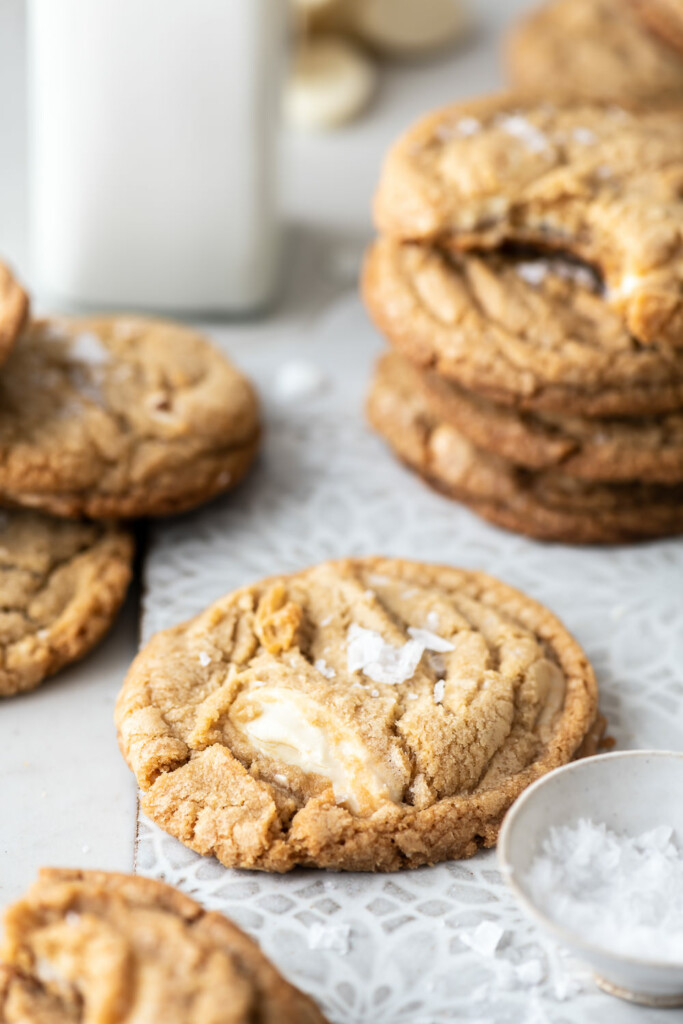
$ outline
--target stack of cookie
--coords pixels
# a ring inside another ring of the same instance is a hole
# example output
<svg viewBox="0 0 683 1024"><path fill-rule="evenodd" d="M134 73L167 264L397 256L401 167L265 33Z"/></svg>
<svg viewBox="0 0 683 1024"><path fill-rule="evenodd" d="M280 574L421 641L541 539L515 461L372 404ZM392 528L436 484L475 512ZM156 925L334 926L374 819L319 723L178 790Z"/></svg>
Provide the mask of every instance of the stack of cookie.
<svg viewBox="0 0 683 1024"><path fill-rule="evenodd" d="M423 120L392 148L385 165L376 201L376 219L382 235L367 256L363 291L370 314L393 348L378 365L369 401L369 419L402 459L434 485L499 525L539 538L575 542L614 542L680 533L683 526L683 134L679 112L636 113L593 101L541 101L500 96L448 108Z"/></svg>
<svg viewBox="0 0 683 1024"><path fill-rule="evenodd" d="M577 96L610 98L619 103L635 101L647 104L677 103L683 99L683 2L679 0L549 0L515 24L506 45L506 63L511 82L515 88L544 95L557 90Z"/></svg>
<svg viewBox="0 0 683 1024"><path fill-rule="evenodd" d="M29 298L6 267L0 266L0 503L7 509L0 514L0 637L4 654L0 666L0 697L33 688L48 675L87 652L107 630L123 600L131 575L134 542L129 531L115 521L184 511L233 486L243 477L257 450L259 438L258 406L252 386L201 336L176 324L131 317L29 320Z"/></svg>

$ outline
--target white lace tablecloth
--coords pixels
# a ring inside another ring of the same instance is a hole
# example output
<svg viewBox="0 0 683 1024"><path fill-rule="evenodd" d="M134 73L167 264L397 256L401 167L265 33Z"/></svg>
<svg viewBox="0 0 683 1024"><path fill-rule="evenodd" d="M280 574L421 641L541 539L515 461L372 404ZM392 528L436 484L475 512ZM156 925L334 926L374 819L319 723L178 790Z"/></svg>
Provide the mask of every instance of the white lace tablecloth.
<svg viewBox="0 0 683 1024"><path fill-rule="evenodd" d="M483 569L524 590L557 613L585 647L599 676L602 708L619 747L683 748L683 543L673 541L599 550L535 543L486 525L464 509L431 492L397 463L365 426L361 407L371 365L380 343L351 293L282 337L270 337L267 325L254 331L252 344L230 345L232 356L253 375L264 397L267 433L263 455L255 471L238 492L194 514L153 526L145 571L143 638L196 612L227 591L265 575L289 571L335 556L383 553ZM523 915L500 880L493 850L473 859L400 874L379 876L299 871L283 877L225 869L214 860L198 857L142 818L138 825L137 871L175 883L208 906L222 910L254 936L285 974L319 1001L334 1024L426 1024L455 1020L494 1024L613 1024L683 1021L680 1011L648 1011L600 994L588 975L547 942ZM287 399L278 393L281 366L302 357L322 370L325 383L316 394ZM466 943L480 921L493 921L505 931L495 955L476 952Z"/></svg>

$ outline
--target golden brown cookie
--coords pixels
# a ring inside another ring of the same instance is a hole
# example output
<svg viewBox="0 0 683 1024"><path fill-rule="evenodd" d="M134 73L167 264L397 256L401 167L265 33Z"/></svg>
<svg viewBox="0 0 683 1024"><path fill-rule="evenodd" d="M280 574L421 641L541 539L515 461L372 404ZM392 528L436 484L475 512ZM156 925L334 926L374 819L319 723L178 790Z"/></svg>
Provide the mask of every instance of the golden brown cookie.
<svg viewBox="0 0 683 1024"><path fill-rule="evenodd" d="M641 21L656 34L662 40L674 48L683 61L683 0L631 0L632 5Z"/></svg>
<svg viewBox="0 0 683 1024"><path fill-rule="evenodd" d="M418 371L405 360L385 360L379 364L368 402L369 420L403 461L418 472L428 483L496 524L539 539L576 543L611 543L683 533L683 486L663 486L632 484L604 484L583 481L554 470L535 472L524 470L508 460L475 447L452 423L440 419L423 393Z"/></svg>
<svg viewBox="0 0 683 1024"><path fill-rule="evenodd" d="M641 0L636 14L634 0L549 0L521 19L511 31L506 47L506 62L511 81L515 87L545 96L557 90L588 99L598 95L620 103L632 100L653 103L680 102L683 98L683 61L671 47L648 31L645 25L645 15L652 9L664 4L667 0Z"/></svg>
<svg viewBox="0 0 683 1024"><path fill-rule="evenodd" d="M37 512L0 510L0 697L32 689L67 664L79 659L94 647L109 629L123 601L132 574L133 540L129 533L113 525L55 519Z"/></svg>
<svg viewBox="0 0 683 1024"><path fill-rule="evenodd" d="M253 1024L325 1024L324 1018L309 998L285 981L253 941L220 913L205 911L199 904L170 886L142 877L93 871L43 869L25 897L6 911L0 969L0 1024Z"/></svg>
<svg viewBox="0 0 683 1024"><path fill-rule="evenodd" d="M671 484L683 484L683 411L642 419L590 419L552 414L522 412L490 401L447 381L430 371L413 372L411 378L422 391L434 418L451 424L476 447L500 456L521 467L533 470L559 469L564 475L605 482L643 482ZM407 360L397 352L384 356L388 373L391 365L401 366Z"/></svg>
<svg viewBox="0 0 683 1024"><path fill-rule="evenodd" d="M174 513L192 507L234 486L244 476L257 450L259 438L258 407L254 392L245 378L199 334L190 328L167 322L128 317L53 319L34 322L26 331L0 374L0 495L6 502L34 507L66 517L123 518Z"/></svg>
<svg viewBox="0 0 683 1024"><path fill-rule="evenodd" d="M6 360L28 316L29 304L28 296L6 265L0 262L0 364Z"/></svg>
<svg viewBox="0 0 683 1024"><path fill-rule="evenodd" d="M564 259L508 250L487 254L447 253L428 246L379 239L368 253L362 278L365 303L378 329L409 359L493 400L520 408L589 416L642 416L683 408L683 355L640 343L624 328L621 318L605 303L597 278L587 267Z"/></svg>
<svg viewBox="0 0 683 1024"><path fill-rule="evenodd" d="M542 774L582 753L594 752L597 739L597 688L592 670L579 646L547 609L485 574L389 558L371 557L328 562L290 576L270 578L226 596L191 621L157 635L138 656L127 677L115 711L120 745L141 786L143 810L160 826L199 853L216 856L224 865L284 872L298 865L365 871L389 871L468 856L495 843L503 814L523 789Z"/></svg>
<svg viewBox="0 0 683 1024"><path fill-rule="evenodd" d="M569 252L599 269L606 284L606 299L635 337L644 342L683 347L683 110L635 113L607 104L562 100L542 101L508 95L453 105L424 118L394 145L385 162L374 207L378 229L391 237L461 249L500 247L505 242L527 243L547 250Z"/></svg>

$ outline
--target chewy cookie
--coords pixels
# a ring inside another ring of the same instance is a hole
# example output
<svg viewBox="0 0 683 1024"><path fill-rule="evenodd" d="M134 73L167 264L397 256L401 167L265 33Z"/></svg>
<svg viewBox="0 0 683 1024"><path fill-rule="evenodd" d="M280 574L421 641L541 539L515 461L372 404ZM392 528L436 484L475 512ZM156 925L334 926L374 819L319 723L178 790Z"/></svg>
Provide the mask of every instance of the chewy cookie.
<svg viewBox="0 0 683 1024"><path fill-rule="evenodd" d="M597 268L606 284L606 301L623 319L631 334L643 342L683 347L683 115L682 111L634 113L606 104L558 100L551 103L511 96L499 96L448 107L423 119L389 150L375 201L376 225L389 237L462 250L499 248L504 242L532 245L546 250L568 252Z"/></svg>
<svg viewBox="0 0 683 1024"><path fill-rule="evenodd" d="M41 320L29 325L0 374L0 495L5 501L73 517L120 518L167 514L185 510L235 485L244 476L257 450L259 438L258 406L251 384L195 331L172 323L131 317Z"/></svg>
<svg viewBox="0 0 683 1024"><path fill-rule="evenodd" d="M0 973L0 1024L173 1024L318 1024L326 1023L310 999L285 981L252 940L221 914L206 912L200 905L174 888L146 878L94 871L43 869L25 897L6 911Z"/></svg>
<svg viewBox="0 0 683 1024"><path fill-rule="evenodd" d="M28 316L29 300L26 293L16 280L9 269L4 263L0 262L0 364L6 360Z"/></svg>
<svg viewBox="0 0 683 1024"><path fill-rule="evenodd" d="M647 26L663 40L675 48L678 53L683 55L683 0L630 0L643 23Z"/></svg>
<svg viewBox="0 0 683 1024"><path fill-rule="evenodd" d="M0 510L0 643L2 654L0 665L0 697L32 689L63 666L84 656L108 631L123 601L132 573L133 542L130 534L114 526L55 519L36 512Z"/></svg>
<svg viewBox="0 0 683 1024"><path fill-rule="evenodd" d="M532 470L558 469L563 473L580 479L613 482L683 483L683 410L651 418L593 419L558 414L521 412L513 407L500 405L466 390L429 371L413 372L411 379L422 391L434 418L451 424L479 449L499 455L521 467ZM406 365L406 360L396 352L384 357L388 373L390 365Z"/></svg>
<svg viewBox="0 0 683 1024"><path fill-rule="evenodd" d="M365 871L389 871L467 856L495 843L503 814L521 791L537 777L580 754L594 752L602 730L594 673L577 643L545 608L485 574L388 558L359 558L325 563L293 575L268 579L226 596L191 621L157 635L134 661L117 703L116 716L120 746L142 789L142 808L160 826L199 853L216 856L224 865L284 872L298 865Z"/></svg>
<svg viewBox="0 0 683 1024"><path fill-rule="evenodd" d="M587 482L554 470L531 472L506 459L478 448L450 421L442 420L425 394L418 371L408 361L391 356L380 361L368 401L369 420L403 461L435 488L465 504L485 518L508 529L540 539L576 543L613 543L683 533L683 485L668 487L635 483L611 484Z"/></svg>
<svg viewBox="0 0 683 1024"><path fill-rule="evenodd" d="M589 267L564 259L515 250L479 254L448 252L429 246L380 238L372 246L365 261L363 288L365 304L379 330L411 360L479 394L518 408L586 416L644 416L683 407L683 355L639 342L626 330L620 317L606 304L599 281Z"/></svg>
<svg viewBox="0 0 683 1024"><path fill-rule="evenodd" d="M683 60L670 46L647 30L647 23L658 26L666 37L665 7L682 6L673 0L608 0L550 0L520 20L510 34L506 48L506 64L514 87L544 96L557 91L588 99L597 95L622 103L632 100L655 104L679 102L683 99ZM678 14L683 26L683 13Z"/></svg>

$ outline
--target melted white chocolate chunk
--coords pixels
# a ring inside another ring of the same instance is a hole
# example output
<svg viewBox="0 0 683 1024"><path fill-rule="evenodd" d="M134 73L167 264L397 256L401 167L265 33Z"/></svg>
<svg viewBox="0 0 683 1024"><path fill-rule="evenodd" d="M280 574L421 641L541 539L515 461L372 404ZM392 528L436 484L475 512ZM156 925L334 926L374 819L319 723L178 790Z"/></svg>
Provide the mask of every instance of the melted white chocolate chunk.
<svg viewBox="0 0 683 1024"><path fill-rule="evenodd" d="M254 749L264 756L329 779L337 802L346 804L353 812L370 813L387 800L398 804L402 798L402 786L399 777L377 759L359 735L338 720L330 710L304 694L280 687L242 692L231 708L231 719L236 728L245 735Z"/></svg>

